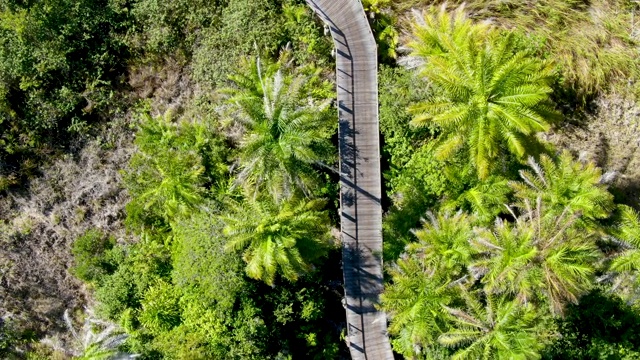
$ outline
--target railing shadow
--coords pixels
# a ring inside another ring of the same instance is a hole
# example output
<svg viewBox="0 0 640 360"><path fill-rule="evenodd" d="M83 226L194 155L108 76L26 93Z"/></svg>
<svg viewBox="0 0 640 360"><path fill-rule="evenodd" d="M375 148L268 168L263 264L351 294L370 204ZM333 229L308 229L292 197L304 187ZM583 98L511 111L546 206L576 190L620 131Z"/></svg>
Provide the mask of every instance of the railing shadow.
<svg viewBox="0 0 640 360"><path fill-rule="evenodd" d="M378 311L374 306L378 303L379 295L383 287L383 280L382 273L372 272L369 254L364 254L357 244L352 243L348 243L343 246L343 268L345 279L345 290L349 297L358 298L360 299L356 304L347 302L347 308L358 314L363 314ZM380 261L380 255L374 253L375 261Z"/></svg>

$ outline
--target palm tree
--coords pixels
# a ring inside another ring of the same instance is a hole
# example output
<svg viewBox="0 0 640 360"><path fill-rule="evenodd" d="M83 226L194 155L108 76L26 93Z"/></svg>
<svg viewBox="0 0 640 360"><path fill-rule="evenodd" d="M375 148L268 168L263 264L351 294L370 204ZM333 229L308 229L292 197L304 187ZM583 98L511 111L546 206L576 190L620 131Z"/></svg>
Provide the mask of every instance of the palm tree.
<svg viewBox="0 0 640 360"><path fill-rule="evenodd" d="M456 297L452 283L468 283L466 268L471 262L475 252L468 240L473 236L472 225L475 219L461 212L454 214L443 212L436 214L428 212L421 228L412 230L418 241L407 245L405 252L393 267L389 269L393 283L387 287L381 297L382 308L390 315L391 321L388 331L395 336L393 341L394 349L408 357L412 357L417 354L440 353L444 349L438 349L436 342L437 336L446 329L445 313L442 306L450 303Z"/></svg>
<svg viewBox="0 0 640 360"><path fill-rule="evenodd" d="M514 226L498 218L492 230L480 230L472 242L477 251L485 255L470 266L473 272L482 275L482 281L488 294L507 294L515 296L517 300L524 304L534 301L538 303L547 303L552 314L561 314L566 303L577 303L579 297L590 289L594 279L595 265L599 252L592 232L586 231L575 225L579 217L577 214L571 215L568 208L556 217L546 216L540 197L533 208L527 201L526 212L517 218Z"/></svg>
<svg viewBox="0 0 640 360"><path fill-rule="evenodd" d="M290 199L279 204L266 200L251 200L240 203L234 203L230 205L231 209L230 213L221 217L225 225L223 232L229 239L227 246L228 250L243 251L243 258L247 264L246 269L247 275L255 279L261 280L270 285L274 284L276 273L280 273L285 278L291 281L297 280L300 275L310 270L312 261L324 255L330 243L328 214L321 210L326 203L321 200L306 200Z"/></svg>
<svg viewBox="0 0 640 360"><path fill-rule="evenodd" d="M438 342L445 346L458 349L450 359L462 360L467 359L471 360L508 359L540 359L539 351L542 347L540 319L531 304L522 305L516 301L509 300L504 296L489 295L485 297L485 306L474 295L463 291L466 305L465 309L446 307L451 325L451 329L438 337Z"/></svg>
<svg viewBox="0 0 640 360"><path fill-rule="evenodd" d="M581 213L582 219L592 222L609 217L614 207L613 197L607 190L605 185L601 184L601 170L592 163L582 164L573 160L571 154L565 150L559 157L557 162L547 155L541 155L539 163L530 157L528 163L531 170L520 170L522 181L509 183L515 191L515 197L519 199L518 206L523 208L525 199L531 203L535 202L537 198L541 197L548 215L556 216L567 209L570 214Z"/></svg>
<svg viewBox="0 0 640 360"><path fill-rule="evenodd" d="M329 138L334 132L329 111L330 99L318 101L309 95L310 91L307 87L310 77L285 75L282 70L273 65L262 66L259 59L250 65L248 72L230 77L236 87L226 91L230 96L228 100L236 111L235 118L244 127L245 132L239 143L239 150L237 183L243 185L254 198L261 192L269 193L276 199L292 196L298 189L308 196L317 183L317 173L312 166L331 159L332 147Z"/></svg>
<svg viewBox="0 0 640 360"><path fill-rule="evenodd" d="M448 305L454 297L453 289L449 285L449 281L431 267L427 265L424 257L406 255L388 270L392 278L392 283L386 286L381 298L381 307L390 317L389 333L395 336L393 342L394 350L409 358L421 353L438 350L434 348L438 336L446 329L446 313L441 305Z"/></svg>
<svg viewBox="0 0 640 360"><path fill-rule="evenodd" d="M614 276L613 289L627 300L631 302L636 302L639 296L640 282L638 275L640 268L640 216L637 211L630 207L620 204L616 224L613 229L612 234L619 246L620 251L611 263L609 269L614 272Z"/></svg>
<svg viewBox="0 0 640 360"><path fill-rule="evenodd" d="M114 324L98 319L91 309L86 309L86 317L83 326L77 332L67 309L64 313L64 321L77 343L76 347L80 349L67 350L74 355L72 359L81 360L103 360L118 359L125 360L138 358L140 354L130 354L119 351L118 348L125 342L128 337L121 329Z"/></svg>
<svg viewBox="0 0 640 360"><path fill-rule="evenodd" d="M131 159L126 179L128 189L133 194L134 202L147 211L152 210L159 213L167 219L172 219L176 216L187 214L201 203L204 190L203 185L205 181L202 157L197 150L198 146L197 139L186 139L181 136L181 129L178 124L172 122L171 111L155 118L145 113L136 140L136 144L139 150Z"/></svg>
<svg viewBox="0 0 640 360"><path fill-rule="evenodd" d="M439 12L433 11L417 16L412 28L412 40L408 44L412 57L419 64L420 74L434 86L433 95L425 101L414 105L409 109L415 116L411 124L421 127L433 124L441 131L440 144L435 155L440 159L446 159L463 150L468 154L469 162L475 167L479 179L484 179L498 166L500 157L506 150L520 158L542 147L534 135L538 132L546 131L556 116L549 102L551 74L552 70L548 64L517 48L514 37L509 33L500 33L483 24L475 24L465 17L462 8L450 15L442 8Z"/></svg>
<svg viewBox="0 0 640 360"><path fill-rule="evenodd" d="M637 211L630 207L624 205L620 205L620 219L614 233L617 239L622 242L625 249L612 263L610 267L613 271L627 272L631 272L640 270L640 217Z"/></svg>
<svg viewBox="0 0 640 360"><path fill-rule="evenodd" d="M475 252L468 241L473 237L472 224L476 219L461 212L451 215L445 212L435 213L427 212L427 220L422 219L423 227L412 231L414 235L418 238L418 242L407 245L406 255L418 258L429 268L433 269L451 281L456 280L466 275L466 266L470 264Z"/></svg>
<svg viewBox="0 0 640 360"><path fill-rule="evenodd" d="M153 176L149 176L150 189L141 194L138 200L144 202L144 208L148 209L157 206L163 209L164 216L170 219L177 215L186 215L202 202L202 175L204 171L200 157L194 152L183 153L175 152L170 152L159 158L146 158L152 166L150 170Z"/></svg>

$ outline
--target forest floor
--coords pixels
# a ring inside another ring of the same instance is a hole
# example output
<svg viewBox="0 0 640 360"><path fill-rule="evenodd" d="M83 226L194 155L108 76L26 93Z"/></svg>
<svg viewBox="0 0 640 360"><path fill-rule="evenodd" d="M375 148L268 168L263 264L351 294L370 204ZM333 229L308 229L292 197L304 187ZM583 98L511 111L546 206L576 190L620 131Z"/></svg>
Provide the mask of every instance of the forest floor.
<svg viewBox="0 0 640 360"><path fill-rule="evenodd" d="M547 139L561 149L567 149L583 161L593 161L611 181L611 189L618 201L638 208L640 203L640 107L636 101L628 96L611 94L598 97L591 105L589 114L576 118L569 117L548 134Z"/></svg>
<svg viewBox="0 0 640 360"><path fill-rule="evenodd" d="M49 157L49 163L41 165L38 174L27 183L7 191L7 195L0 197L0 296L0 318L10 319L19 327L25 326L48 337L57 347L65 347L68 341L73 341L70 330L62 319L65 311L82 314L83 308L92 306L91 290L69 271L74 265L71 244L90 229L98 229L112 236L120 243L135 241L133 235L126 233L123 221L129 197L122 181L122 174L135 149L133 143L135 131L133 116L135 109L131 108L125 113L121 113L102 126L95 134L77 140L67 153ZM169 108L179 108L192 94L192 87L182 68L176 61L170 59L161 64L141 66L130 70L129 81L132 89L124 96L130 103L146 98L152 105L152 112L162 114Z"/></svg>

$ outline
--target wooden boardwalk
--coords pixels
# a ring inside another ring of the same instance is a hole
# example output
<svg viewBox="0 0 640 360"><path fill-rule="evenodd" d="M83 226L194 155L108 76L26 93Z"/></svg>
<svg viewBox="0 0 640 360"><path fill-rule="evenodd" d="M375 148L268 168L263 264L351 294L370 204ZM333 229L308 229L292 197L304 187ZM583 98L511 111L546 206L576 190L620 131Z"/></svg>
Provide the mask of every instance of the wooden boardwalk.
<svg viewBox="0 0 640 360"><path fill-rule="evenodd" d="M387 322L385 314L376 310L374 306L379 301L379 295L383 289L382 258L382 227L381 182L378 111L377 47L364 11L359 0L306 0L309 5L329 28L336 48L336 65L339 119L339 135L341 194L341 232L343 251L343 265L349 347L352 359L382 360L393 359L387 332Z"/></svg>

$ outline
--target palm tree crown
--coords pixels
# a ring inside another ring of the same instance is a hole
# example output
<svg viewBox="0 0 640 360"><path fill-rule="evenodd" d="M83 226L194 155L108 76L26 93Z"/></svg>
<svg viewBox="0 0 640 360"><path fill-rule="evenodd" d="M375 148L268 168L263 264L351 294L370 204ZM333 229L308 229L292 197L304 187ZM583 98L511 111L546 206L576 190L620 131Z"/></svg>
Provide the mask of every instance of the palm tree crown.
<svg viewBox="0 0 640 360"><path fill-rule="evenodd" d="M393 281L381 296L383 309L391 316L390 332L396 336L394 348L407 356L414 355L418 349L420 352L431 351L439 333L443 332L446 321L446 313L442 307L450 302L454 295L450 283L457 281L465 281L466 267L471 262L474 249L469 245L469 240L473 234L471 224L474 219L460 212L455 214L434 214L429 212L423 222L423 227L412 231L419 241L407 246L405 254L390 271Z"/></svg>
<svg viewBox="0 0 640 360"><path fill-rule="evenodd" d="M131 159L127 175L129 191L135 194L134 199L141 205L144 210L153 210L161 214L169 220L179 215L186 215L201 203L204 190L203 185L207 179L201 155L198 151L201 139L196 139L184 134L190 125L181 126L173 121L171 111L161 116L153 118L148 114L144 114L138 135L136 139L136 144L139 150Z"/></svg>
<svg viewBox="0 0 640 360"><path fill-rule="evenodd" d="M430 98L413 106L410 110L415 116L412 124L416 126L436 125L442 132L442 141L437 150L437 157L444 159L461 150L468 152L469 161L475 168L480 179L486 178L497 164L499 156L506 150L520 158L539 147L535 133L549 129L550 122L555 116L549 103L551 66L517 49L514 37L510 34L498 33L485 25L473 23L465 17L462 9L449 16L443 9L439 12L425 13L413 23L412 40L407 46L412 50L411 56L420 63L420 73L437 89Z"/></svg>
<svg viewBox="0 0 640 360"><path fill-rule="evenodd" d="M446 275L451 281L456 280L460 277L465 275L466 266L470 264L473 255L475 251L471 246L469 241L473 234L471 224L475 219L461 212L451 215L447 213L434 214L428 211L427 220L422 220L423 228L413 230L414 235L418 238L418 242L407 245L407 253L419 256L430 267Z"/></svg>
<svg viewBox="0 0 640 360"><path fill-rule="evenodd" d="M443 345L458 349L450 359L461 360L465 359L474 360L481 359L485 360L496 359L540 359L538 352L541 347L539 340L539 319L531 304L522 305L515 301L510 301L503 296L498 297L491 295L486 296L484 305L470 294L463 291L466 304L465 309L445 307L452 323L452 328L438 337L438 341Z"/></svg>
<svg viewBox="0 0 640 360"><path fill-rule="evenodd" d="M239 144L239 171L236 182L243 185L255 198L262 191L273 195L275 199L289 196L299 190L308 195L317 183L316 172L311 165L331 159L332 148L329 138L332 134L331 119L328 111L330 100L317 101L310 96L306 85L310 81L309 77L301 76L294 77L283 73L277 66L269 65L262 67L259 59L251 64L248 72L230 77L236 88L227 91L230 95L229 101L237 111L236 118L244 127L245 132Z"/></svg>
<svg viewBox="0 0 640 360"><path fill-rule="evenodd" d="M303 273L310 270L310 262L324 255L329 245L329 234L327 214L321 210L324 205L324 201L318 200L291 200L278 204L268 201L249 200L241 204L232 204L233 211L221 218L225 224L224 233L229 239L227 246L228 250L244 250L244 261L247 263L246 272L250 277L263 281L270 285L274 284L276 273L280 273L288 280L295 281Z"/></svg>
<svg viewBox="0 0 640 360"><path fill-rule="evenodd" d="M480 231L474 239L473 244L478 252L485 254L484 258L479 259L471 266L476 273L483 274L482 281L485 285L485 291L490 294L510 294L523 303L534 301L548 303L551 313L556 314L562 313L565 303L577 303L579 296L589 290L594 281L595 263L598 257L598 251L593 234L575 226L578 215L570 216L567 210L557 217L547 216L539 198L536 207L527 206L528 211L517 219L515 226L498 219L492 231L486 230Z"/></svg>
<svg viewBox="0 0 640 360"><path fill-rule="evenodd" d="M545 205L547 212L550 216L556 216L566 209L573 213L580 213L583 219L591 221L608 217L614 207L613 196L607 191L606 186L600 183L601 175L601 170L592 163L584 165L579 162L574 161L568 151L564 151L559 157L557 162L547 155L542 155L538 164L532 157L528 162L531 170L520 170L522 181L509 183L515 191L515 195L519 200L518 206L523 207L524 201L535 202L539 196Z"/></svg>
<svg viewBox="0 0 640 360"><path fill-rule="evenodd" d="M453 298L454 294L449 284L449 280L445 278L426 263L424 258L407 254L394 265L389 271L394 283L385 287L385 291L381 296L382 308L390 317L389 332L395 336L393 343L394 349L408 357L424 351L436 343L437 337L446 327L446 313L441 305L448 305Z"/></svg>
<svg viewBox="0 0 640 360"><path fill-rule="evenodd" d="M640 278L637 273L640 269L640 216L637 211L630 207L625 205L619 205L619 210L616 215L616 223L611 232L615 241L618 246L618 252L611 262L609 268L613 273L611 278L613 281L613 289L627 301L630 303L636 303L640 297Z"/></svg>
<svg viewBox="0 0 640 360"><path fill-rule="evenodd" d="M620 218L614 232L617 239L623 243L625 249L619 257L615 259L611 265L611 269L615 271L629 272L640 270L640 217L637 211L630 207L624 205L620 205Z"/></svg>

